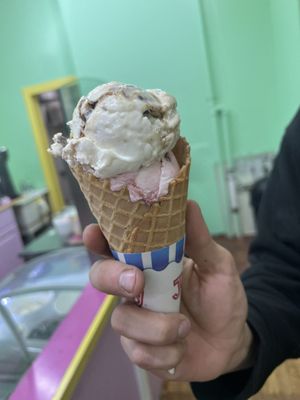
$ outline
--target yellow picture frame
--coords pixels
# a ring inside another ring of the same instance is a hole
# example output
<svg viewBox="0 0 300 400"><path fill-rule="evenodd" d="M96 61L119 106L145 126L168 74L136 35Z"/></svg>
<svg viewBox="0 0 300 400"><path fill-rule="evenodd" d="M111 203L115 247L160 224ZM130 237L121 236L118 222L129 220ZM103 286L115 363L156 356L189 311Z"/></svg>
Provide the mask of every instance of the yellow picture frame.
<svg viewBox="0 0 300 400"><path fill-rule="evenodd" d="M76 83L79 80L74 76L68 76L49 81L42 83L29 86L23 88L22 92L32 128L37 150L45 178L46 183L49 193L49 199L51 208L53 213L59 212L64 206L64 201L58 177L53 158L47 151L48 145L48 137L40 108L38 96L45 92L57 90L65 86Z"/></svg>

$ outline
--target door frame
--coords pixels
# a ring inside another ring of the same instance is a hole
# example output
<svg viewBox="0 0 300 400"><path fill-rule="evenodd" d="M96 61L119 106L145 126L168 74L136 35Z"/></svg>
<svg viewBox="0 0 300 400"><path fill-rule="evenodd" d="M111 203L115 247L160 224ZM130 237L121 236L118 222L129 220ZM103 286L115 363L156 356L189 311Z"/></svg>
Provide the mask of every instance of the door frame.
<svg viewBox="0 0 300 400"><path fill-rule="evenodd" d="M49 194L50 205L53 213L60 211L64 206L64 201L60 185L58 176L52 156L47 150L49 145L47 133L40 108L38 96L45 92L57 90L65 86L79 82L76 77L71 75L53 80L29 86L23 88L22 91L30 122L31 122L32 130L45 179Z"/></svg>

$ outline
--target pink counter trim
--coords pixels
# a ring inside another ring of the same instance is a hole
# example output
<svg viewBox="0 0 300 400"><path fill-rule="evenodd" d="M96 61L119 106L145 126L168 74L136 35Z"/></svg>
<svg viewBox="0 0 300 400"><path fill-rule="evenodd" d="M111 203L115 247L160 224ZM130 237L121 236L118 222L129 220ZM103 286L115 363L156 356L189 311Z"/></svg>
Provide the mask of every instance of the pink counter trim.
<svg viewBox="0 0 300 400"><path fill-rule="evenodd" d="M88 284L78 300L68 315L60 325L42 352L25 374L9 399L12 400L22 400L26 399L35 400L51 400L55 394L68 367L93 320L106 297L106 295L98 291Z"/></svg>

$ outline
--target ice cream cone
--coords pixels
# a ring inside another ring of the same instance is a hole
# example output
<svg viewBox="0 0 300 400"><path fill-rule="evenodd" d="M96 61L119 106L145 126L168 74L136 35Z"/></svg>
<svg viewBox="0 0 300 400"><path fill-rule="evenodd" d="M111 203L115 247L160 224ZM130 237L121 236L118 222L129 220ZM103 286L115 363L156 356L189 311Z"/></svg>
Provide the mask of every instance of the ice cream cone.
<svg viewBox="0 0 300 400"><path fill-rule="evenodd" d="M69 165L85 196L92 212L96 218L116 260L135 266L144 272L145 282L144 289L138 300L138 304L154 311L167 312L179 312L185 237L185 219L190 160L190 148L186 140L180 137L180 118L176 109L176 101L174 97L159 89L146 90L117 82L112 82L97 87L79 100L70 122L71 132L69 138L65 138L61 132L54 136L50 151L53 155L62 157Z"/></svg>
<svg viewBox="0 0 300 400"><path fill-rule="evenodd" d="M180 138L173 150L180 168L178 176L170 182L168 195L161 197L158 201L148 205L143 200L131 202L127 188L122 189L116 192L111 190L109 179L101 180L85 170L84 166L79 164L71 168L73 174L78 182L99 225L111 248L116 251L126 253L140 253L162 248L171 245L184 237L185 233L185 217L190 161L190 147L184 138Z"/></svg>

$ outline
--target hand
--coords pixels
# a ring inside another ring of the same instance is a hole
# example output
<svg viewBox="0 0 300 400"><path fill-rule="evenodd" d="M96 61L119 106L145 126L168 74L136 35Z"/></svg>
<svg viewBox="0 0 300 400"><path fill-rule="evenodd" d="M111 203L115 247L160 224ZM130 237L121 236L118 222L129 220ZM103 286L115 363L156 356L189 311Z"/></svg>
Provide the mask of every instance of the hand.
<svg viewBox="0 0 300 400"><path fill-rule="evenodd" d="M187 212L186 253L190 258L184 260L181 313L156 313L136 306L132 300L143 290L144 284L143 273L137 268L115 261L111 258L108 246L98 225L91 225L84 230L84 242L88 248L107 257L105 261L95 263L90 274L92 285L102 291L124 297L126 302L117 306L112 315L111 323L114 329L120 334L122 346L132 362L162 378L190 381L204 381L211 380L222 374L246 367L249 362L249 357L252 340L252 334L246 323L247 309L247 299L232 257L230 253L213 241L204 222L200 209L195 202L188 202ZM168 370L176 367L175 375L169 375Z"/></svg>

